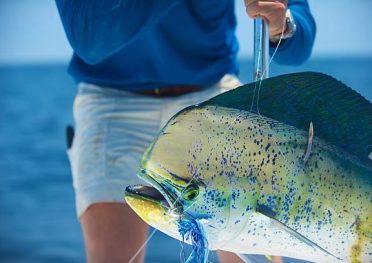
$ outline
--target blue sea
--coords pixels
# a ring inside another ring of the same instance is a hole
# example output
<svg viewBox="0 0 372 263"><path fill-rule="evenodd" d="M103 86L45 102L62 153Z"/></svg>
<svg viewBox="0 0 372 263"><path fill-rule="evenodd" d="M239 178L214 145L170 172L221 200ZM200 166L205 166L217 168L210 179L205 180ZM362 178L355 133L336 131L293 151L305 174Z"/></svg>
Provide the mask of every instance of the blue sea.
<svg viewBox="0 0 372 263"><path fill-rule="evenodd" d="M72 122L71 108L76 86L66 72L66 65L24 65L0 66L0 214L0 262L85 262L85 257L80 226L75 215L74 198L68 161L65 154L65 126ZM273 64L270 69L270 76L298 71L314 71L330 74L354 89L372 101L372 58L324 58L311 60L300 67L284 67ZM158 231L148 245L146 262L157 263L178 262L181 249L180 243L167 237ZM244 59L241 63L240 79L248 83L252 78L252 62ZM218 262L216 255L212 254L209 259L212 262ZM285 262L301 262L291 260Z"/></svg>

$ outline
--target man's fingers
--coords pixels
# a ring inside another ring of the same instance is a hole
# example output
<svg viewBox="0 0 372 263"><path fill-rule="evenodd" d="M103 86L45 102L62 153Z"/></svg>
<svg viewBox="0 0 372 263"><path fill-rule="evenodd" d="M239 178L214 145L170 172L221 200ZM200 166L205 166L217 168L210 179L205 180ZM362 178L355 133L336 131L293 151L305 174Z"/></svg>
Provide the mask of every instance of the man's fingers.
<svg viewBox="0 0 372 263"><path fill-rule="evenodd" d="M270 31L270 35L274 35L279 33L283 30L284 22L285 13L287 9L287 5L279 1L275 2L261 1L254 1L249 4L246 8L247 14L252 18L262 17L268 22Z"/></svg>
<svg viewBox="0 0 372 263"><path fill-rule="evenodd" d="M280 2L255 1L255 2L250 3L246 8L247 13L251 18L255 18L259 16L266 18L270 20L269 18L277 16L282 14L286 12L287 7L286 5Z"/></svg>
<svg viewBox="0 0 372 263"><path fill-rule="evenodd" d="M286 7L288 4L288 0L244 0L245 4L246 7L255 2L278 2L284 4Z"/></svg>

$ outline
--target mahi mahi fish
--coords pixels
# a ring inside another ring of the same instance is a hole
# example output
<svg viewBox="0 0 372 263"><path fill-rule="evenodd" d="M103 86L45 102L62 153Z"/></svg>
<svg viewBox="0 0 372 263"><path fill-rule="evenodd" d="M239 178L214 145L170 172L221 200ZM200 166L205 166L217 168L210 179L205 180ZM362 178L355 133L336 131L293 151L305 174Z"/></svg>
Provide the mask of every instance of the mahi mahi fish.
<svg viewBox="0 0 372 263"><path fill-rule="evenodd" d="M372 104L362 96L334 78L320 73L307 72L284 75L267 79L260 84L252 83L224 93L198 105L191 106L181 111L171 118L144 154L138 175L152 186L131 186L126 189L125 199L135 212L148 224L179 240L183 239L179 222L196 222L201 229L209 250L219 249L241 254L277 255L317 262L372 262L372 162L371 158L372 134Z"/></svg>

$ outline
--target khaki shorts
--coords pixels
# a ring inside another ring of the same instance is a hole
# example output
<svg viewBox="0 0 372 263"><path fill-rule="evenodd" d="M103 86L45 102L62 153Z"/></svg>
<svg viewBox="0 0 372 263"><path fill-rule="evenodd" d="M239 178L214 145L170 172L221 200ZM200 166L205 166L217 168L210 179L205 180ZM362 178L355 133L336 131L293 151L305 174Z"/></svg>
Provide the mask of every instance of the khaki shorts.
<svg viewBox="0 0 372 263"><path fill-rule="evenodd" d="M218 83L200 91L174 97L161 97L145 96L116 89L100 87L92 84L80 83L74 103L75 135L72 146L68 151L73 177L73 185L75 190L77 214L79 218L89 206L98 202L124 202L124 196L125 188L129 185L144 184L136 175L142 155L159 131L173 115L182 109L190 105L199 103L219 94L224 89L230 89L241 84L236 78L229 76Z"/></svg>

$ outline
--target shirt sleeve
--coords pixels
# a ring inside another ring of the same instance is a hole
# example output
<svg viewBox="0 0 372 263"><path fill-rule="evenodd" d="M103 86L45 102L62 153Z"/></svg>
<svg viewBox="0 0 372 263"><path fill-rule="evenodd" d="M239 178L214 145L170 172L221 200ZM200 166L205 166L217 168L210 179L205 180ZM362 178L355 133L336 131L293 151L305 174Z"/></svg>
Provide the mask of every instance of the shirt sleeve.
<svg viewBox="0 0 372 263"><path fill-rule="evenodd" d="M132 40L145 32L156 24L170 10L182 0L171 0L77 0L56 0L57 7L68 39L75 53L88 64L96 64L118 51Z"/></svg>
<svg viewBox="0 0 372 263"><path fill-rule="evenodd" d="M288 7L291 11L293 17L296 24L296 32L290 39L282 40L277 52L274 57L274 61L280 64L289 65L299 65L306 61L310 57L312 50L315 38L316 32L316 25L308 4L307 0L288 0ZM275 46L270 46L270 55L272 55L275 49Z"/></svg>

